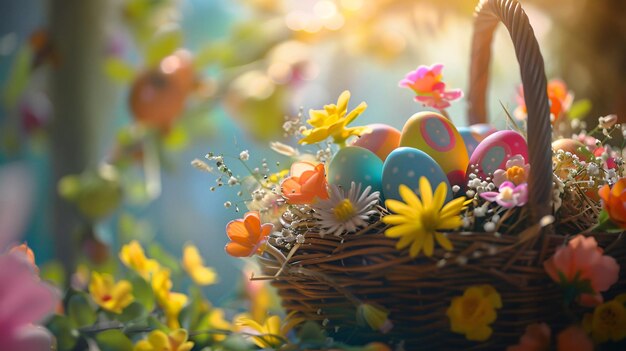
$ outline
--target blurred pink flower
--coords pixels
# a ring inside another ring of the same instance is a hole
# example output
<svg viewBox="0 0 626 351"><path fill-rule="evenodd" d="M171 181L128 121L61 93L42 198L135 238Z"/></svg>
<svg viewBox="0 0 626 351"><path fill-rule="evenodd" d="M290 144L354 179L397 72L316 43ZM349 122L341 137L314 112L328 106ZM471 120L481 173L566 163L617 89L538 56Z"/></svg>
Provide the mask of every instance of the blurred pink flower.
<svg viewBox="0 0 626 351"><path fill-rule="evenodd" d="M527 164L524 157L518 154L513 156L506 162L505 169L499 169L494 172L493 177L493 183L499 188L505 181L509 181L517 185L527 182L528 177L530 170L530 164Z"/></svg>
<svg viewBox="0 0 626 351"><path fill-rule="evenodd" d="M33 324L39 322L54 311L59 301L58 295L51 286L41 281L26 258L22 255L12 254L0 255L0 308L0 343L3 349L27 351L51 350L54 339L48 331Z"/></svg>
<svg viewBox="0 0 626 351"><path fill-rule="evenodd" d="M446 91L446 86L442 79L442 71L444 66L441 64L436 64L430 67L421 65L414 71L409 72L399 83L399 86L412 89L416 94L415 100L427 106L441 110L450 106L450 102L460 99L464 95L460 89L454 89Z"/></svg>
<svg viewBox="0 0 626 351"><path fill-rule="evenodd" d="M577 235L565 246L559 247L556 252L551 258L544 262L544 267L549 276L556 282L563 285L573 285L578 288L583 287L588 283L588 288L591 288L592 292L578 291L579 295L579 303L585 306L593 306L602 303L603 299L600 293L609 289L618 280L620 267L614 258L603 254L603 250L598 247L596 240L592 237L586 237L582 235Z"/></svg>
<svg viewBox="0 0 626 351"><path fill-rule="evenodd" d="M522 206L526 204L528 196L528 186L526 182L516 186L515 184L509 181L504 181L499 188L499 192L484 192L479 195L486 200L492 202L497 202L501 206L505 208L511 208L517 206Z"/></svg>

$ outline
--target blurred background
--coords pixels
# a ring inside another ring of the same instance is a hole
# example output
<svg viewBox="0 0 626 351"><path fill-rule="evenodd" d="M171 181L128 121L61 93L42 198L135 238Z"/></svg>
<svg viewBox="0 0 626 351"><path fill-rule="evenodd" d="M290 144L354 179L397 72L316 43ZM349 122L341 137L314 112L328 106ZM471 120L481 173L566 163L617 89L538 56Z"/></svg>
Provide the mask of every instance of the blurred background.
<svg viewBox="0 0 626 351"><path fill-rule="evenodd" d="M218 183L215 176L191 167L191 161L210 152L237 157L241 151L250 150L251 163L262 165L264 158L272 171L279 171L281 158L269 150L269 141L284 141L282 126L286 117L330 103L345 89L352 91L352 105L366 100L368 108L359 121L364 124L383 122L400 129L407 118L424 108L412 100L412 92L398 88L398 81L419 65L445 64L444 78L449 87L468 90L469 57L474 0L89 0L25 0L0 2L0 235L26 242L34 249L43 273L60 280L79 266L114 268L119 247L134 238L144 244L151 256L178 261L184 243L196 243L207 264L217 269L221 282L205 289L212 301L226 301L240 282L243 263L226 255L223 249L227 239L223 229L228 221L240 216L234 208L246 208L236 189ZM621 0L523 0L545 58L548 78L562 78L578 99L589 99L589 125L601 115L616 113L626 119L626 4ZM507 32L501 27L495 38L489 101L492 124L502 128L507 124L503 104L510 113L517 107L516 92L520 82L517 62ZM448 109L456 125L466 125L466 99Z"/></svg>

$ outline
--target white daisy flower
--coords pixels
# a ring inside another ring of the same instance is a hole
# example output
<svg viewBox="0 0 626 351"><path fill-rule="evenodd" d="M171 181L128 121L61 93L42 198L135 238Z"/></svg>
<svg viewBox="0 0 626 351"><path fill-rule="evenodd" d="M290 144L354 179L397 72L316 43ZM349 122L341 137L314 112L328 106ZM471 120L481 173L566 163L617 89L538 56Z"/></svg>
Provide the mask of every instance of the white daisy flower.
<svg viewBox="0 0 626 351"><path fill-rule="evenodd" d="M362 193L360 182L357 186L353 181L346 197L345 191L334 185L329 185L329 199L320 201L312 206L315 212L315 217L319 219L322 230L320 235L331 234L338 236L345 233L354 233L358 229L368 225L369 217L379 211L374 209L378 202L380 195L379 191L371 193L371 186L368 186Z"/></svg>

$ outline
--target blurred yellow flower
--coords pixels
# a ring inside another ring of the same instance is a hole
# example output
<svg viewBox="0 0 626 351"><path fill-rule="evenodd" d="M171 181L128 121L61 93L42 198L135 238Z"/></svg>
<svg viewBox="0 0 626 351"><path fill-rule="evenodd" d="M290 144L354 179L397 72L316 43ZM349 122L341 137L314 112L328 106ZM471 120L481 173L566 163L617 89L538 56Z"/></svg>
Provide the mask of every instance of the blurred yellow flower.
<svg viewBox="0 0 626 351"><path fill-rule="evenodd" d="M175 292L171 292L172 284L170 277L170 271L167 269L161 269L154 274L152 278L152 288L159 306L163 309L167 322L168 327L173 329L180 328L180 324L178 318L180 312L187 303L188 299L185 294Z"/></svg>
<svg viewBox="0 0 626 351"><path fill-rule="evenodd" d="M159 269L159 264L156 260L150 259L146 257L143 249L138 241L134 240L122 247L118 256L124 265L140 274L145 280L149 280L151 275Z"/></svg>
<svg viewBox="0 0 626 351"><path fill-rule="evenodd" d="M225 313L223 309L217 308L212 308L205 317L208 318L207 329L219 330L228 331L232 330L232 325L225 318ZM214 341L221 341L226 339L227 334L214 333L212 337Z"/></svg>
<svg viewBox="0 0 626 351"><path fill-rule="evenodd" d="M497 317L496 309L502 308L501 297L492 285L479 285L467 288L462 296L453 298L451 304L446 313L450 320L451 326L451 330L456 333L463 334L468 340L477 341L485 341L490 337L493 331L489 325L495 321Z"/></svg>
<svg viewBox="0 0 626 351"><path fill-rule="evenodd" d="M127 280L120 280L119 282L115 283L112 275L104 273L101 274L94 271L91 276L91 280L89 286L89 291L94 301L103 309L118 314L122 312L124 308L133 302L134 298L132 294L132 285Z"/></svg>
<svg viewBox="0 0 626 351"><path fill-rule="evenodd" d="M379 331L383 333L386 333L392 329L393 325L389 319L388 320L389 311L379 306L372 305L372 304L365 303L358 306L357 311L357 319L359 322L367 324L372 330Z"/></svg>
<svg viewBox="0 0 626 351"><path fill-rule="evenodd" d="M344 91L340 96L336 104L325 105L323 110L310 110L307 122L314 128L303 131L304 138L298 141L301 144L312 144L324 141L327 137L332 137L335 143L341 145L345 145L346 139L351 136L359 136L367 130L367 127L357 127L347 128L346 126L359 116L366 108L367 104L363 102L347 114L347 108L350 97L350 91Z"/></svg>
<svg viewBox="0 0 626 351"><path fill-rule="evenodd" d="M194 344L192 341L188 341L188 334L186 330L182 329L177 329L169 333L169 335L160 330L153 330L145 339L138 341L133 350L136 351L189 351L193 348Z"/></svg>
<svg viewBox="0 0 626 351"><path fill-rule="evenodd" d="M626 294L620 294L614 299L608 302L602 304L596 307L592 314L586 314L583 320L583 327L591 336L595 342L602 343L610 340L616 342L626 338Z"/></svg>
<svg viewBox="0 0 626 351"><path fill-rule="evenodd" d="M183 250L182 266L195 283L202 286L214 284L217 280L217 273L210 267L204 266L204 262L196 246L192 244L186 244Z"/></svg>
<svg viewBox="0 0 626 351"><path fill-rule="evenodd" d="M453 246L449 239L437 230L451 230L460 227L462 223L460 213L464 206L465 197L460 197L453 200L444 205L447 192L446 184L442 182L438 186L434 194L427 178L421 177L419 181L420 199L407 185L400 185L399 192L404 202L391 199L385 201L387 208L396 213L383 217L382 222L393 226L385 231L386 236L392 238L400 238L395 247L400 250L410 246L409 253L411 257L415 257L423 250L427 257L433 256L435 241L446 250L452 250Z"/></svg>
<svg viewBox="0 0 626 351"><path fill-rule="evenodd" d="M251 329L250 333L257 334L251 338L257 346L264 349L267 348L278 348L286 342L287 338L286 336L291 329L297 325L303 322L303 318L295 317L293 313L288 315L282 323L279 316L268 316L262 324L244 315L237 318L235 322L236 325L242 327Z"/></svg>

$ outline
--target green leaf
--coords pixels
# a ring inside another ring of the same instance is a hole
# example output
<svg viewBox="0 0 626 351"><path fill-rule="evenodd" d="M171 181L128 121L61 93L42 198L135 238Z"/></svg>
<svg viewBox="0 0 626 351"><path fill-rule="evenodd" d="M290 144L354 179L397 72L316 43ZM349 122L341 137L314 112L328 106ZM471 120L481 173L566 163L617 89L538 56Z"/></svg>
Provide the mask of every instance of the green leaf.
<svg viewBox="0 0 626 351"><path fill-rule="evenodd" d="M189 143L189 139L187 131L179 125L177 125L166 134L163 138L163 143L165 147L169 150L174 151L179 151L185 148Z"/></svg>
<svg viewBox="0 0 626 351"><path fill-rule="evenodd" d="M40 277L44 280L52 283L58 287L64 287L66 278L64 269L62 265L59 261L51 261L39 266L40 270Z"/></svg>
<svg viewBox="0 0 626 351"><path fill-rule="evenodd" d="M588 115L592 108L592 104L590 100L586 99L582 99L575 102L571 107L568 113L569 119L581 119Z"/></svg>
<svg viewBox="0 0 626 351"><path fill-rule="evenodd" d="M95 340L101 351L132 351L133 345L131 341L124 333L119 330L107 330L96 335Z"/></svg>
<svg viewBox="0 0 626 351"><path fill-rule="evenodd" d="M68 304L68 315L76 326L80 328L93 325L97 321L97 316L96 312L89 303L87 298L84 293L77 293L70 297Z"/></svg>
<svg viewBox="0 0 626 351"><path fill-rule="evenodd" d="M147 323L149 328L155 330L160 330L164 332L169 332L169 328L155 317L155 316L150 315L147 319Z"/></svg>
<svg viewBox="0 0 626 351"><path fill-rule="evenodd" d="M136 276L131 279L131 283L133 287L133 294L135 298L135 301L141 304L145 310L149 313L154 309L155 303L155 298L151 287L141 276Z"/></svg>
<svg viewBox="0 0 626 351"><path fill-rule="evenodd" d="M326 340L326 336L324 332L318 323L311 321L307 321L302 325L298 334L298 339L302 342L322 342Z"/></svg>
<svg viewBox="0 0 626 351"><path fill-rule="evenodd" d="M121 84L128 83L133 80L136 74L135 69L130 64L123 60L119 58L115 57L111 57L105 59L103 68L106 75L114 81Z"/></svg>
<svg viewBox="0 0 626 351"><path fill-rule="evenodd" d="M81 182L79 176L75 175L66 175L59 180L57 188L58 188L58 192L60 196L67 200L75 200L80 193L82 187Z"/></svg>
<svg viewBox="0 0 626 351"><path fill-rule="evenodd" d="M47 327L52 333L55 337L57 341L57 347L59 351L72 350L76 344L79 335L72 321L66 316L54 315L47 324Z"/></svg>
<svg viewBox="0 0 626 351"><path fill-rule="evenodd" d="M10 108L16 105L18 99L27 86L31 71L31 65L33 53L28 45L24 45L18 51L12 64L8 79L4 85L3 93L6 106Z"/></svg>
<svg viewBox="0 0 626 351"><path fill-rule="evenodd" d="M230 334L221 344L224 350L235 351L245 351L250 350L250 342L240 335L234 334Z"/></svg>
<svg viewBox="0 0 626 351"><path fill-rule="evenodd" d="M127 322L139 319L146 316L147 312L143 305L139 302L135 301L129 305L123 310L121 314L114 314L115 319L121 322Z"/></svg>
<svg viewBox="0 0 626 351"><path fill-rule="evenodd" d="M597 226L592 229L595 231L600 231L612 233L619 233L624 231L624 229L620 227L612 221L608 213L603 209L598 216L598 222Z"/></svg>
<svg viewBox="0 0 626 351"><path fill-rule="evenodd" d="M171 54L177 49L181 47L183 42L183 34L179 26L174 25L170 25L157 32L147 45L145 55L148 67L155 67L162 59Z"/></svg>

